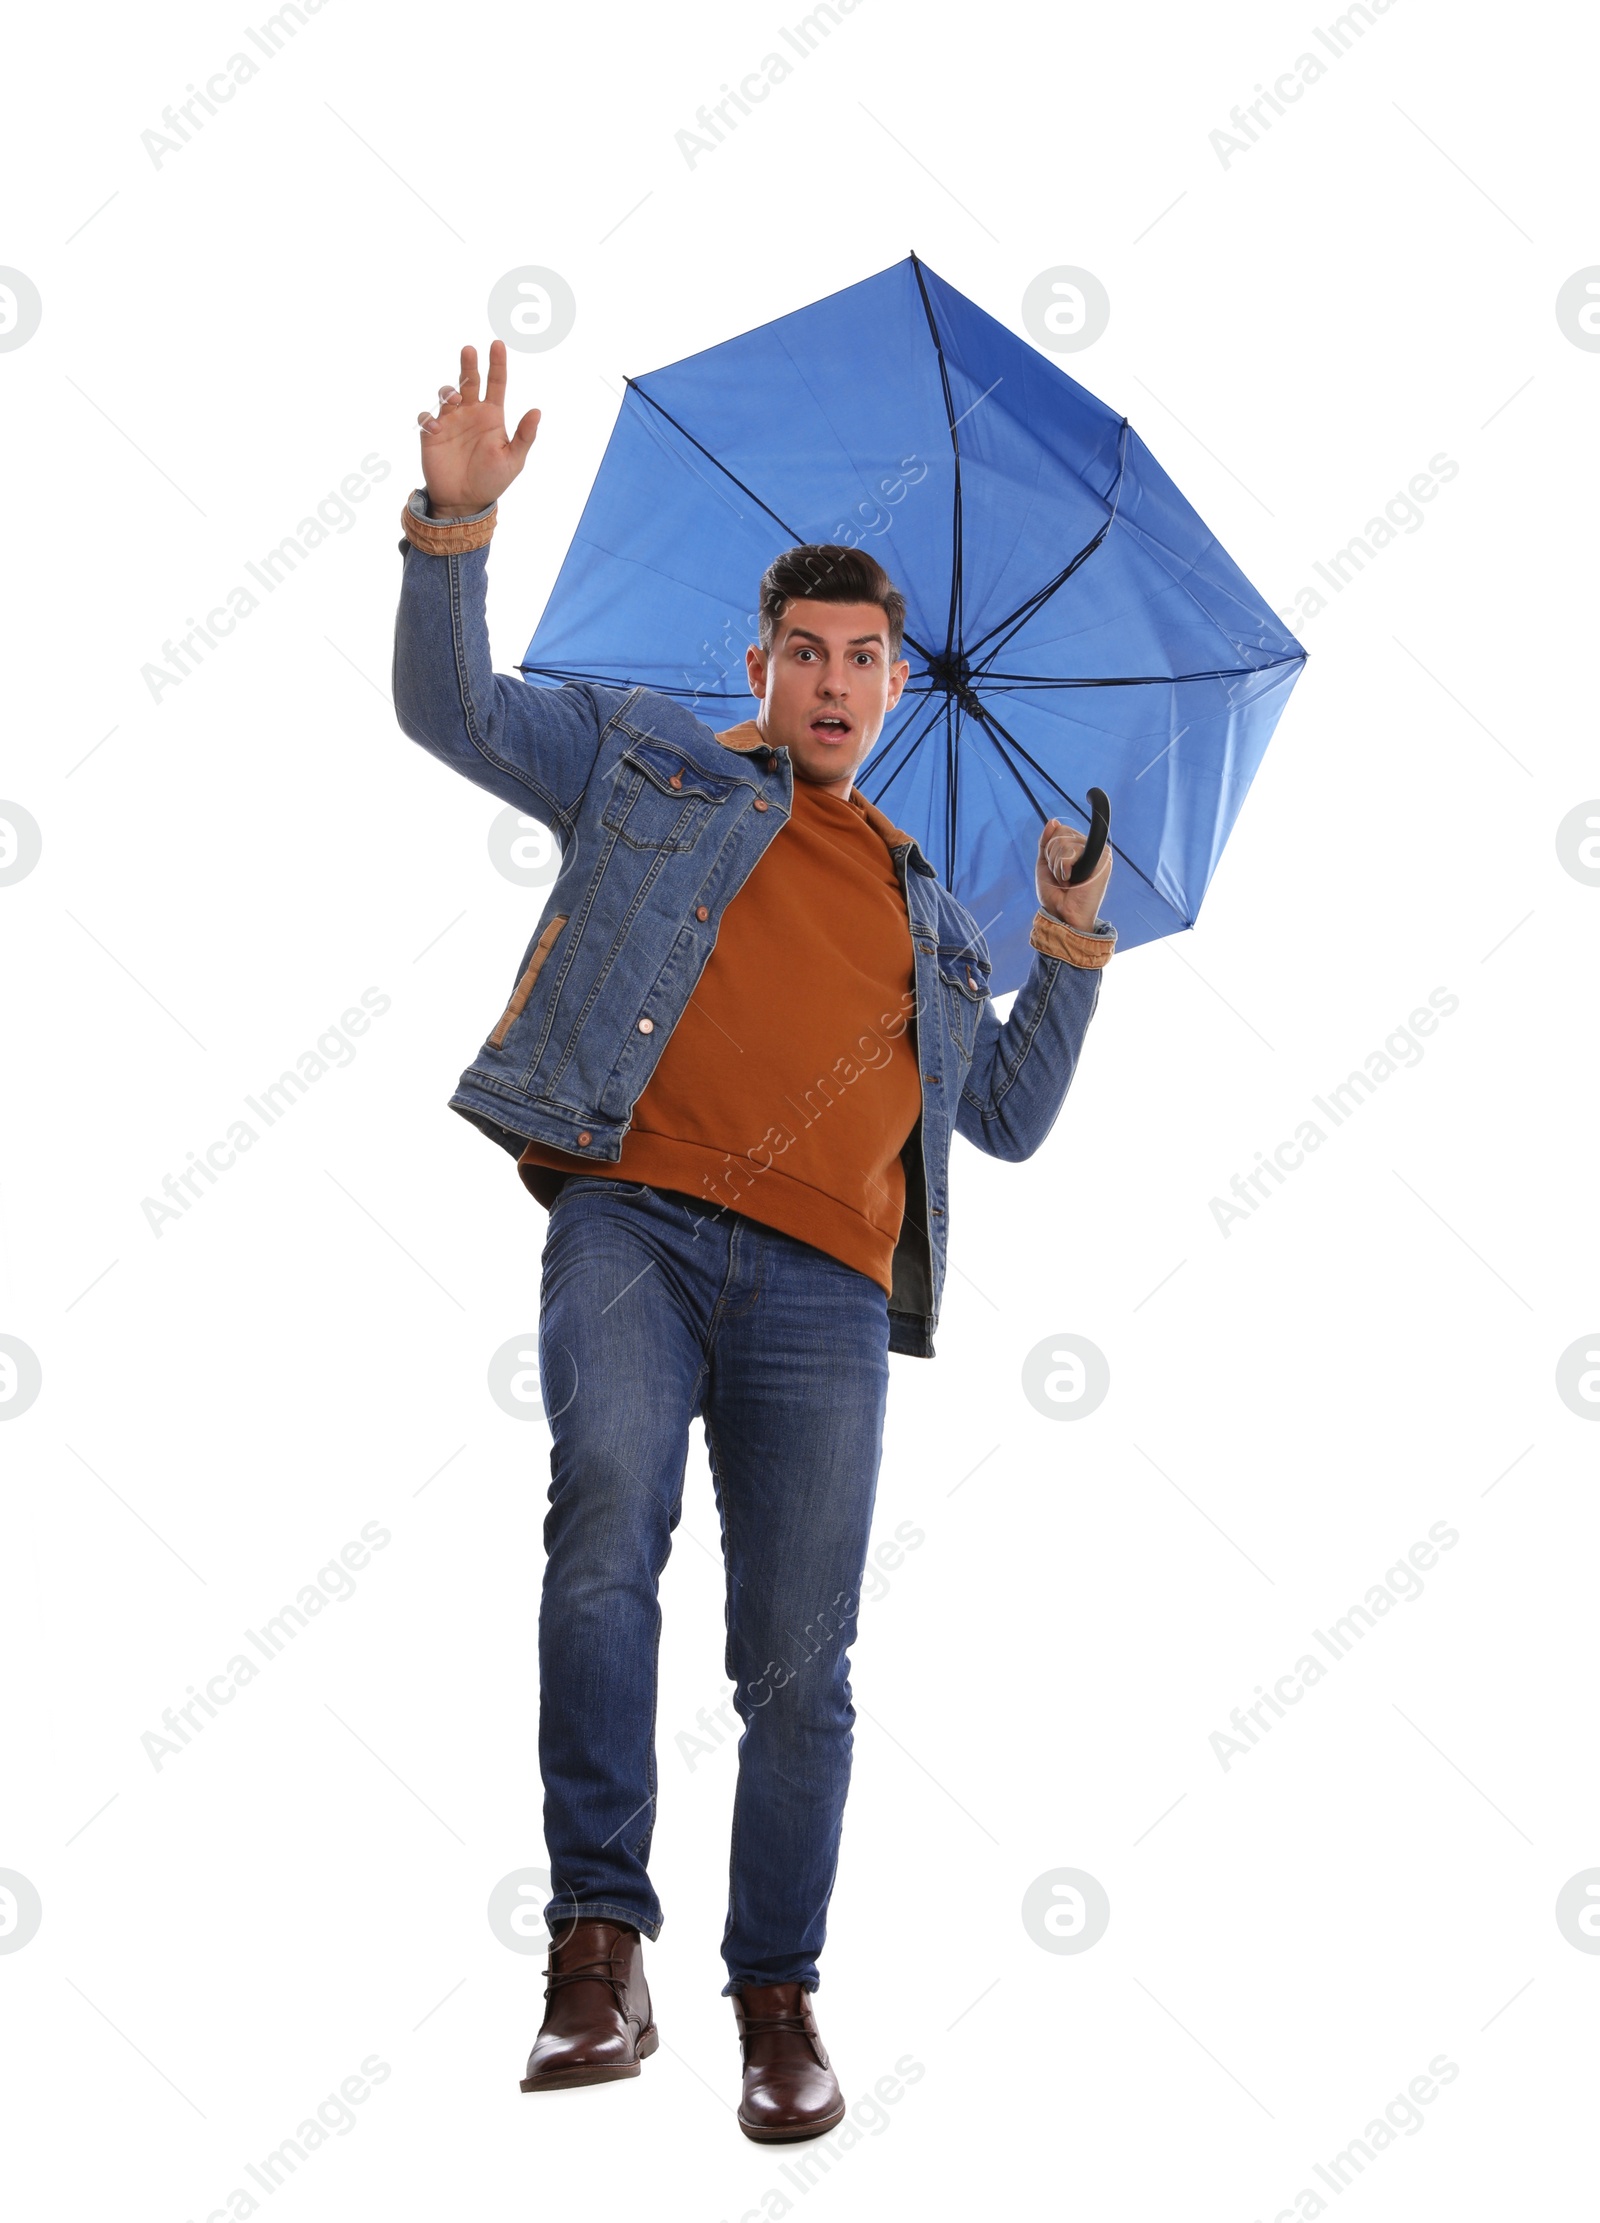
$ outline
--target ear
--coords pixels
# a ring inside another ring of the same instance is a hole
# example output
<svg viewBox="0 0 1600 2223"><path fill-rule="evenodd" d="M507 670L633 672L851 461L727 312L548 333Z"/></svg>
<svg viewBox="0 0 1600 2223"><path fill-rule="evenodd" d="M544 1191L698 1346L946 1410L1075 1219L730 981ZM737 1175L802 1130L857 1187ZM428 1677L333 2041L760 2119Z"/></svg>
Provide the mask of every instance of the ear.
<svg viewBox="0 0 1600 2223"><path fill-rule="evenodd" d="M766 691L767 667L768 660L766 652L757 645L750 645L746 652L747 679L751 693L759 699L764 699Z"/></svg>
<svg viewBox="0 0 1600 2223"><path fill-rule="evenodd" d="M909 676L910 667L908 660L903 658L896 661L890 668L887 698L887 710L893 710L896 706Z"/></svg>

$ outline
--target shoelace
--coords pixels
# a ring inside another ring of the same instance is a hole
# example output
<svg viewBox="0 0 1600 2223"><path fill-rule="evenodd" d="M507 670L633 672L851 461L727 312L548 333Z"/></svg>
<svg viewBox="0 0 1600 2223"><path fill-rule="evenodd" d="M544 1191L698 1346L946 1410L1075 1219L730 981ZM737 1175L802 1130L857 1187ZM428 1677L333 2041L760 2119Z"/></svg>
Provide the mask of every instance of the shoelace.
<svg viewBox="0 0 1600 2223"><path fill-rule="evenodd" d="M741 2036L744 2041L752 2036L781 2031L803 2036L813 2056L822 2065L815 2034L809 2026L802 2012L754 2016L746 2014L743 2018Z"/></svg>
<svg viewBox="0 0 1600 2223"><path fill-rule="evenodd" d="M552 1966L547 1972L545 1995L547 2001L554 1991L564 1985L579 1981L600 1981L610 1985L620 2014L626 2014L626 2004L623 1978L616 1972L614 1952L567 1969L557 1970Z"/></svg>

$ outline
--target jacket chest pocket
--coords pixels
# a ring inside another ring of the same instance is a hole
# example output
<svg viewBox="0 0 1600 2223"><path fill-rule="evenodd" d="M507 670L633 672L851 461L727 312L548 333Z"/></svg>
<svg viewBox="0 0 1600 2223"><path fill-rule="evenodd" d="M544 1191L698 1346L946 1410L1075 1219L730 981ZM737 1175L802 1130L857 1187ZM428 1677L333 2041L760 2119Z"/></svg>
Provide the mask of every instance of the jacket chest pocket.
<svg viewBox="0 0 1600 2223"><path fill-rule="evenodd" d="M703 771L678 750L656 742L638 740L624 752L613 775L611 793L601 821L631 847L642 850L682 851L695 846L715 808L727 799L739 782Z"/></svg>
<svg viewBox="0 0 1600 2223"><path fill-rule="evenodd" d="M974 1047L979 1017L989 996L990 961L969 948L940 945L936 955L947 1021L969 1057Z"/></svg>

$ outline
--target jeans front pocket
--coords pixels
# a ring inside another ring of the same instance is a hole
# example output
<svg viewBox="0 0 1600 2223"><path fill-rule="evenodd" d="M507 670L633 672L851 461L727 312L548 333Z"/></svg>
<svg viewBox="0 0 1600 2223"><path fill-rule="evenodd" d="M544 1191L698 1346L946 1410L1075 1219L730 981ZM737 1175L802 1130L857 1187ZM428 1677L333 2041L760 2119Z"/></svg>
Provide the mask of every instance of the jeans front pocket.
<svg viewBox="0 0 1600 2223"><path fill-rule="evenodd" d="M622 1197L635 1199L650 1193L648 1184L628 1181L603 1175L585 1174L566 1175L554 1201L558 1202L575 1191L600 1190Z"/></svg>

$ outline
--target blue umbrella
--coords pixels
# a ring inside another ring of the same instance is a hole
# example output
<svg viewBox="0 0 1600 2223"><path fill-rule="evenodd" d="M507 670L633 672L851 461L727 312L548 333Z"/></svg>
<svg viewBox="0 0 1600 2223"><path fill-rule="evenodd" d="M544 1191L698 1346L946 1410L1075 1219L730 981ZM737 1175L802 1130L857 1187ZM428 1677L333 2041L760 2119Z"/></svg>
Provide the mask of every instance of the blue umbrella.
<svg viewBox="0 0 1600 2223"><path fill-rule="evenodd" d="M912 256L854 286L641 378L633 378L568 553L520 669L531 683L642 684L687 704L716 732L753 715L742 658L756 635L755 588L772 557L794 543L859 544L877 557L906 597L907 688L855 784L918 842L987 937L996 994L1026 977L1038 833L1046 817L1089 825L1091 783L1109 793L1116 865L1105 910L1124 949L1191 926L1305 654L1123 418Z"/></svg>

